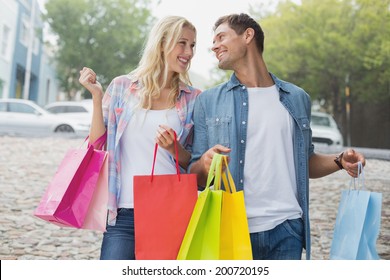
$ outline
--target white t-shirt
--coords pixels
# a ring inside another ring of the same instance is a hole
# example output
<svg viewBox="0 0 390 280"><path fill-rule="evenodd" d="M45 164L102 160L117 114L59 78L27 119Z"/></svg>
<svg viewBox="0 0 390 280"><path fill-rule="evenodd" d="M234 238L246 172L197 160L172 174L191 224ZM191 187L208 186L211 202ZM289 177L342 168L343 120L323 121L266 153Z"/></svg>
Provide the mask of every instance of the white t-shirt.
<svg viewBox="0 0 390 280"><path fill-rule="evenodd" d="M250 232L256 232L269 230L288 219L293 219L301 217L302 211L297 200L297 191L294 160L293 149L293 122L292 118L286 109L279 100L279 94L275 85L267 88L248 88L249 100L249 108L247 138L247 144L245 154L244 181L244 190L246 207Z"/></svg>
<svg viewBox="0 0 390 280"><path fill-rule="evenodd" d="M172 128L177 132L180 131L180 121L176 108L164 110L155 110L137 109L127 126L120 140L121 150L123 154L121 158L120 166L121 188L119 197L118 208L134 208L133 197L133 175L150 175L152 169L155 140L157 134L158 126L164 124ZM170 156L169 152L159 146L157 153L154 174L176 174L176 167Z"/></svg>

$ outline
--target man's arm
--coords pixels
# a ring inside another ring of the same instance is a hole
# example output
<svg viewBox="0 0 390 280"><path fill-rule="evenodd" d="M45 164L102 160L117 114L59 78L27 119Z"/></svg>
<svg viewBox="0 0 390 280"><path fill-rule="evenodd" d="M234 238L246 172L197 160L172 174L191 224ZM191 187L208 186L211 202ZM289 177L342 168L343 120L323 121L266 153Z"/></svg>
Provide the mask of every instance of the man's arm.
<svg viewBox="0 0 390 280"><path fill-rule="evenodd" d="M336 164L335 160L338 155L327 155L314 153L309 160L309 178L318 178L323 177L340 170L339 166ZM363 166L365 166L365 159L362 154L357 152L352 149L347 149L340 157L340 162L342 166L347 172L351 177L357 177L358 171L358 161L362 162Z"/></svg>

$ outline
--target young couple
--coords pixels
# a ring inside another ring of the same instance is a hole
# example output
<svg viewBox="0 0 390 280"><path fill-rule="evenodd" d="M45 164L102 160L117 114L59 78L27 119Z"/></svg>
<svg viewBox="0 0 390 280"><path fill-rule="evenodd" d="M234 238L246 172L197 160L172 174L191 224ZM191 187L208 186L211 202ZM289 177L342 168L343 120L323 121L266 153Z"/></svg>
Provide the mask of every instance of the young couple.
<svg viewBox="0 0 390 280"><path fill-rule="evenodd" d="M153 146L158 143L160 149L154 174L176 174L174 159L174 130L179 141L179 163L183 170L197 174L199 186L204 187L211 161L215 153L227 153L230 159L229 166L238 190L244 190L246 208L254 259L269 259L274 260L301 259L303 248L306 248L306 259L310 258L309 196L309 179L325 176L344 168L351 176L356 177L358 162L365 164L365 157L350 148L337 156L314 153L310 128L311 106L310 97L304 90L269 73L262 56L264 47L264 34L259 24L247 14L233 14L219 18L215 24L212 50L219 62L218 68L235 71L229 81L202 92L190 85L188 74L196 43L196 27L183 17L171 16L160 20L153 28L147 41L138 67L129 74L114 78L104 93L93 70L85 67L80 72L79 82L92 94L94 107L90 136L91 143L106 133L109 156L109 197L107 230L104 234L100 259L134 259L133 176L143 174L150 175Z"/></svg>

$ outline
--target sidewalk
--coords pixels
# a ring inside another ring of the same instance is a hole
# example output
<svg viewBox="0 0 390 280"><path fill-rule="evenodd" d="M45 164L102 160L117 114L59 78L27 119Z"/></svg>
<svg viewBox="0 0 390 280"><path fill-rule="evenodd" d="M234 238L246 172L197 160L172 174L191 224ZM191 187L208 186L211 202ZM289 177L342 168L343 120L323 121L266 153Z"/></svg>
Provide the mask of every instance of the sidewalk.
<svg viewBox="0 0 390 280"><path fill-rule="evenodd" d="M67 149L81 146L83 139L43 138L21 138L0 136L0 211L2 219L0 223L0 259L16 259L25 260L40 259L77 260L98 259L99 257L102 234L98 232L57 227L33 216L33 212L45 190L48 183L54 174ZM312 233L312 259L317 260L328 259L341 190L349 187L349 176L344 172L338 172L324 178L311 180L310 205L310 214ZM390 260L390 161L369 159L366 168L366 188L383 194L381 230L377 245L379 255L384 259Z"/></svg>

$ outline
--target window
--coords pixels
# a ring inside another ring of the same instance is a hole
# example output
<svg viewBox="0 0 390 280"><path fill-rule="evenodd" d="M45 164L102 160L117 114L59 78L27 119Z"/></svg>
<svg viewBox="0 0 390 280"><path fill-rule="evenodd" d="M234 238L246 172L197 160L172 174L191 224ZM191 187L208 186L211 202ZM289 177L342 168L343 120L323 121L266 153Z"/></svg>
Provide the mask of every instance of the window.
<svg viewBox="0 0 390 280"><path fill-rule="evenodd" d="M9 103L9 111L12 112L17 113L21 113L34 114L35 113L35 109L32 107L28 105L20 103Z"/></svg>
<svg viewBox="0 0 390 280"><path fill-rule="evenodd" d="M39 53L39 49L40 43L39 39L35 37L34 39L33 48L33 53L36 55L40 54Z"/></svg>
<svg viewBox="0 0 390 280"><path fill-rule="evenodd" d="M2 34L1 49L1 53L0 53L2 57L6 58L8 57L8 53L9 47L10 37L11 29L7 25L3 25Z"/></svg>
<svg viewBox="0 0 390 280"><path fill-rule="evenodd" d="M66 107L62 106L53 106L55 107L47 108L47 112L48 111L55 114L61 113L65 113L66 111Z"/></svg>
<svg viewBox="0 0 390 280"><path fill-rule="evenodd" d="M27 15L25 13L22 17L21 25L20 36L20 42L27 47L28 46L29 38L29 19Z"/></svg>
<svg viewBox="0 0 390 280"><path fill-rule="evenodd" d="M7 103L5 102L1 102L0 105L0 112L6 112L7 110Z"/></svg>
<svg viewBox="0 0 390 280"><path fill-rule="evenodd" d="M330 127L331 126L330 121L328 117L318 116L314 116L313 114L312 119L312 124L314 125Z"/></svg>
<svg viewBox="0 0 390 280"><path fill-rule="evenodd" d="M68 113L78 113L80 112L85 113L89 112L86 109L80 106L69 106L68 109Z"/></svg>
<svg viewBox="0 0 390 280"><path fill-rule="evenodd" d="M3 96L4 87L5 81L1 79L0 80L0 98L4 97Z"/></svg>

